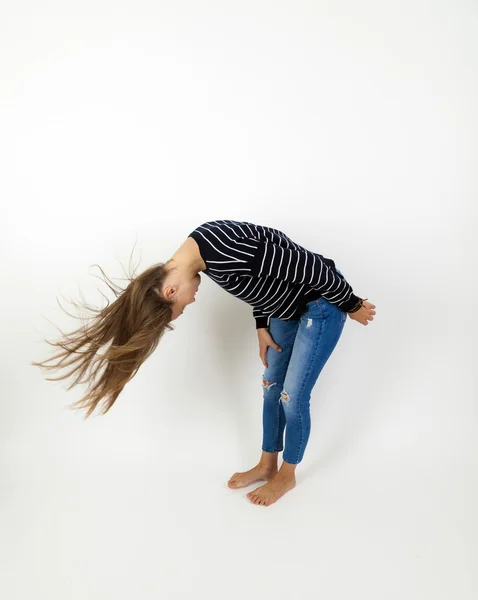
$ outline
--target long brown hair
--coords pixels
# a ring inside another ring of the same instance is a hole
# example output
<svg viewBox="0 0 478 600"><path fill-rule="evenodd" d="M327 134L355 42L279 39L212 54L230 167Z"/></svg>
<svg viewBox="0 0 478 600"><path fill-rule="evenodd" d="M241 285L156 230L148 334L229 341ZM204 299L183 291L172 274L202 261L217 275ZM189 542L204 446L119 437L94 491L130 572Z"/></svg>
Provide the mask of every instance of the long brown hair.
<svg viewBox="0 0 478 600"><path fill-rule="evenodd" d="M62 380L76 373L76 379L67 389L81 383L88 383L87 394L68 407L74 409L87 409L85 419L89 417L103 399L102 415L107 413L125 386L137 372L142 363L152 354L166 330L175 330L170 323L172 316L172 303L160 295L161 287L171 266L169 260L168 263L156 263L137 276L133 273L126 277L130 282L125 289L113 283L98 265L106 283L117 297L112 303L102 294L107 300L107 306L101 309L96 309L85 304L78 305L97 315L90 317L90 322L69 334L65 334L57 327L63 337L55 342L45 341L52 346L60 347L62 350L45 361L30 363L46 370L54 370L74 365L71 371L62 376L45 378L53 381ZM100 348L110 344L100 353ZM56 359L56 363L48 364Z"/></svg>

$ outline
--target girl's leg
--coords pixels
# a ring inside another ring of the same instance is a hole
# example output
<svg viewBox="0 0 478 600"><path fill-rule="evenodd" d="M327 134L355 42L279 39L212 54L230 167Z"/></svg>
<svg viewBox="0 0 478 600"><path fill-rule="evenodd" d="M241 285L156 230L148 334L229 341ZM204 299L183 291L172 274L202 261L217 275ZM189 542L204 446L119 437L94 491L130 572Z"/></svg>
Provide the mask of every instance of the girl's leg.
<svg viewBox="0 0 478 600"><path fill-rule="evenodd" d="M275 342L283 349L281 353L270 347L267 351L267 361L268 367L264 370L262 383L263 389L263 411L262 415L263 431L262 449L263 453L275 453L283 451L283 444L284 430L286 423L284 409L280 401L281 394L299 325L299 320L289 321L282 321L272 317L269 329L271 335Z"/></svg>
<svg viewBox="0 0 478 600"><path fill-rule="evenodd" d="M240 488L261 479L269 480L277 473L278 465L278 453L283 450L283 442L285 422L284 410L280 402L280 397L299 322L298 320L290 321L282 321L272 317L269 330L275 342L283 349L281 353L270 347L267 352L267 362L268 366L263 373L262 385L263 391L263 414L262 418L263 426L262 453L258 464L249 471L235 473L228 482L228 486L232 488Z"/></svg>
<svg viewBox="0 0 478 600"><path fill-rule="evenodd" d="M283 457L284 461L292 465L297 465L302 460L309 437L311 425L310 418L310 398L312 390L322 370L337 344L342 333L347 315L336 306L328 302L323 297L309 303L305 314L301 317L281 396L281 401L286 417L286 441Z"/></svg>
<svg viewBox="0 0 478 600"><path fill-rule="evenodd" d="M321 371L338 342L346 320L346 313L321 298L308 303L306 312L300 320L280 397L280 403L283 408L286 421L285 449L283 456L283 462L279 471L268 483L246 495L254 503L264 505L272 504L295 485L295 470L298 463L302 460L310 433L310 395Z"/></svg>

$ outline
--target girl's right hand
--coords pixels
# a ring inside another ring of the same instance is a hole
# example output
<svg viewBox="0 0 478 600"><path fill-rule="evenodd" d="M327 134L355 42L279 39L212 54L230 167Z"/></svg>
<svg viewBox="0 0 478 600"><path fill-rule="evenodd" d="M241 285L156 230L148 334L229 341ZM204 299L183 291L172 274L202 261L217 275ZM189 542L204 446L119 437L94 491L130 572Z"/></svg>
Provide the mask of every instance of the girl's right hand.
<svg viewBox="0 0 478 600"><path fill-rule="evenodd" d="M259 354L263 364L267 369L268 365L266 359L267 352L267 348L270 346L274 348L277 351L281 352L282 348L276 344L269 332L267 328L261 328L257 330L259 345Z"/></svg>

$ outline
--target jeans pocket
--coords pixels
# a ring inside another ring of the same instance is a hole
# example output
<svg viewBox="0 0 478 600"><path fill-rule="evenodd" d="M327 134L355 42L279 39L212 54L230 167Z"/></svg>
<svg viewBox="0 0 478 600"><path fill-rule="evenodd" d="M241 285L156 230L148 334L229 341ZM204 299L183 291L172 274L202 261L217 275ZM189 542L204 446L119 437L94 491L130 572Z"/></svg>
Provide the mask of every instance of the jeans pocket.
<svg viewBox="0 0 478 600"><path fill-rule="evenodd" d="M305 308L306 311L312 308L317 302L318 301L314 299L306 303Z"/></svg>

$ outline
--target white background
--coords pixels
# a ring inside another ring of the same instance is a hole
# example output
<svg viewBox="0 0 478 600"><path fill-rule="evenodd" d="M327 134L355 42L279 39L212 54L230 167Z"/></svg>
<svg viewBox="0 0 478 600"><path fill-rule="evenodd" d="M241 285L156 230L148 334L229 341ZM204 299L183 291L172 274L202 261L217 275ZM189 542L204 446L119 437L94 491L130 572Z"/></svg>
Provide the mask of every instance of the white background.
<svg viewBox="0 0 478 600"><path fill-rule="evenodd" d="M476 369L476 215L478 142L478 8L475 1L271 1L2 1L0 12L1 315L0 454L1 483L0 594L5 600L252 598L470 600L478 596L477 547L478 455ZM99 290L113 298L93 264L98 264L121 286L133 246L137 272L169 258L197 224L221 218L249 221L281 229L297 242L334 260L357 294L376 303L377 316L366 328L350 319L312 394L312 433L303 461L297 469L297 487L269 508L252 505L244 495L253 488L231 491L225 484L234 471L250 469L259 460L262 434L262 371L251 307L227 294L204 275L197 302L186 309L106 415L88 418L67 408L86 389L48 380L30 361L47 359L53 350L44 341L79 325L58 306L76 314L68 298L104 306Z"/></svg>

